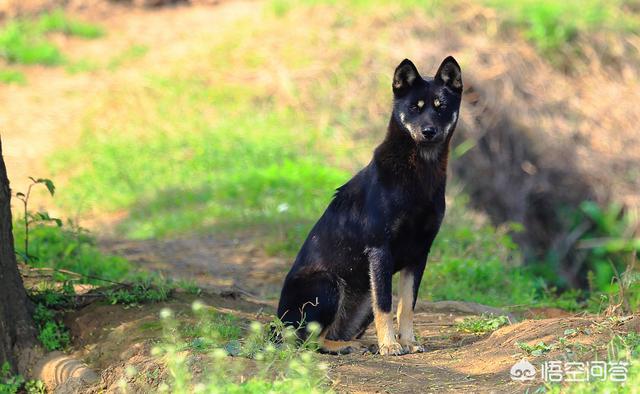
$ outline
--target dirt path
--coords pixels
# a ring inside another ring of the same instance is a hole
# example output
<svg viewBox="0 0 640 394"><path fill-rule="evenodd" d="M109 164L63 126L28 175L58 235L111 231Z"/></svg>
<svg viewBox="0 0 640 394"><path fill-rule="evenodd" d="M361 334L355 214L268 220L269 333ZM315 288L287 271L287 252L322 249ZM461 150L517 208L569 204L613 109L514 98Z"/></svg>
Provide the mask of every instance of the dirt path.
<svg viewBox="0 0 640 394"><path fill-rule="evenodd" d="M147 270L158 272L170 278L193 281L204 289L234 290L263 299L275 299L278 295L284 276L290 265L290 261L281 257L269 256L263 249L256 245L250 235L229 239L225 239L210 235L171 239L138 241L116 240L102 240L102 247L106 252L121 255Z"/></svg>

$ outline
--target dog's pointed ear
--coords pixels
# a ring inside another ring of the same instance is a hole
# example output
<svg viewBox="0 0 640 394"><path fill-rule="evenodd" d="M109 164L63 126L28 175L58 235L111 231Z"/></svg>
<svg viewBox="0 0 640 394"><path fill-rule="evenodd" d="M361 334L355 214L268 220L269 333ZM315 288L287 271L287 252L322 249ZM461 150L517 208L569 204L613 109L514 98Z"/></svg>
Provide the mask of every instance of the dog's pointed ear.
<svg viewBox="0 0 640 394"><path fill-rule="evenodd" d="M408 59L404 59L397 67L394 73L393 84L393 89L394 95L399 96L404 95L413 84L420 76L414 64Z"/></svg>
<svg viewBox="0 0 640 394"><path fill-rule="evenodd" d="M447 86L457 93L462 93L462 87L463 89L461 74L461 69L458 63L452 56L447 56L449 57L445 58L438 69L434 78L435 81Z"/></svg>

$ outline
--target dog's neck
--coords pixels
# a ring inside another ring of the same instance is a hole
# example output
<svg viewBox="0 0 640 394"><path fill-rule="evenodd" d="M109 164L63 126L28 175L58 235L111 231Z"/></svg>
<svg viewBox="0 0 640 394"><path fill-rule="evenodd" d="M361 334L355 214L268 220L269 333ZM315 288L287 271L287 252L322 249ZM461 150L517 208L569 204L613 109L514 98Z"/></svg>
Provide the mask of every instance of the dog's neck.
<svg viewBox="0 0 640 394"><path fill-rule="evenodd" d="M387 130L386 136L382 143L375 149L373 160L380 169L388 176L399 181L405 180L413 182L429 182L433 188L442 183L446 182L446 171L448 160L450 135L440 146L430 149L436 149L435 151L421 152L419 147L409 134L392 115Z"/></svg>

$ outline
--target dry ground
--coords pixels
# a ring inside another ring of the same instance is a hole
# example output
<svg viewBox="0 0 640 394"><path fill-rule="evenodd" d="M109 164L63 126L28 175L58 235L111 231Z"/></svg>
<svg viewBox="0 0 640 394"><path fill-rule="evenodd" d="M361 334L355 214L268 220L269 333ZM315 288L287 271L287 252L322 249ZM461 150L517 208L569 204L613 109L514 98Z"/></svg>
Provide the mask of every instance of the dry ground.
<svg viewBox="0 0 640 394"><path fill-rule="evenodd" d="M339 392L439 393L443 392L488 393L519 393L542 385L541 379L525 384L510 380L509 371L512 365L526 355L516 346L516 342L555 344L568 328L577 330L578 334L568 340L574 350L581 345L587 350L573 354L576 360L593 360L606 354L606 344L614 333L624 333L640 329L640 318L636 316L622 323L615 323L602 318L571 316L523 321L500 329L491 334L480 335L459 333L453 324L470 315L467 305L461 303L447 304L419 302L416 316L416 332L427 349L425 353L393 357L386 357L370 354L355 354L338 356L324 355L320 357L329 363L329 375L333 389ZM84 359L90 366L100 372L102 381L90 391L118 392L118 381L123 378L127 379L130 392L144 392L158 383L165 373L164 369L150 353L153 344L161 334L157 324L159 310L168 306L178 313L189 312L193 296L179 295L169 303L130 308L94 304L67 316L66 321L74 337L74 356ZM268 321L275 305L227 293L225 296L206 294L201 298L219 311L236 315L244 325L250 321ZM536 366L547 360L564 360L568 355L564 347L542 356L527 358ZM134 366L140 374L135 379L126 377L126 366ZM374 342L374 333L370 327L364 338L364 342Z"/></svg>

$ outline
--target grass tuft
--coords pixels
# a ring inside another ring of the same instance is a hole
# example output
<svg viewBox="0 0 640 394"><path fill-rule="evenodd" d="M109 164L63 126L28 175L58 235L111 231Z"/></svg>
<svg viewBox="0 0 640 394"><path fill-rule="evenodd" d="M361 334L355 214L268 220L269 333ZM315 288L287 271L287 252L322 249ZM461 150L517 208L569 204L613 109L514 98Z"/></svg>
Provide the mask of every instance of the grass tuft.
<svg viewBox="0 0 640 394"><path fill-rule="evenodd" d="M97 25L80 21L79 20L71 19L65 14L63 10L59 9L49 13L45 14L41 16L37 23L40 30L45 33L54 32L59 32L66 35L79 37L87 39L95 39L103 36L104 32L103 28Z"/></svg>
<svg viewBox="0 0 640 394"><path fill-rule="evenodd" d="M25 75L21 72L16 70L8 69L0 69L0 83L9 84L13 83L20 85L25 85L27 81Z"/></svg>
<svg viewBox="0 0 640 394"><path fill-rule="evenodd" d="M476 333L480 334L494 331L501 327L510 324L509 320L507 316L500 316L488 315L482 314L484 315L465 318L463 321L456 324L456 330L469 333Z"/></svg>

